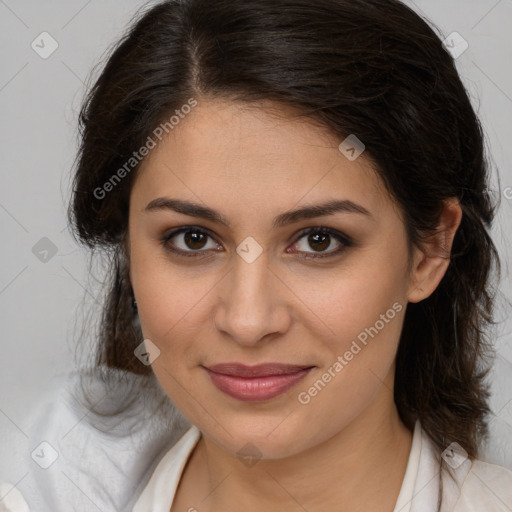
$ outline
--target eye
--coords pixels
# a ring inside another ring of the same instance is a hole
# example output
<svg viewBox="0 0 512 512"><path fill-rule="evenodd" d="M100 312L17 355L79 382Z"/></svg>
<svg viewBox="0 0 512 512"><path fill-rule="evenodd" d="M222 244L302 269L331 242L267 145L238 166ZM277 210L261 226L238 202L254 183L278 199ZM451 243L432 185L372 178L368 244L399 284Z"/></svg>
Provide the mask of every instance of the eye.
<svg viewBox="0 0 512 512"><path fill-rule="evenodd" d="M196 253L205 253L207 249L219 251L218 247L215 243L213 247L208 248L207 245L208 238L212 238L208 231L197 227L184 227L170 233L162 238L161 241L166 249L174 253L188 257L194 257L200 255ZM178 243L170 242L174 239L177 239Z"/></svg>
<svg viewBox="0 0 512 512"><path fill-rule="evenodd" d="M303 230L294 245L299 247L299 251L286 251L289 252L301 252L306 254L302 257L306 259L323 258L337 255L342 252L345 248L354 245L349 237L333 229L319 226L321 227L310 228ZM307 251L308 246L314 249L312 253ZM338 247L334 249L331 247L337 243ZM301 239L305 239L304 243L299 243ZM330 246L332 250L328 250Z"/></svg>
<svg viewBox="0 0 512 512"><path fill-rule="evenodd" d="M299 245L299 250L287 250L288 253L306 253L300 257L307 259L323 258L334 256L342 252L345 248L354 245L350 238L337 231L330 228L320 226L303 230L294 244L295 247ZM173 253L187 257L197 257L208 251L222 251L221 246L212 241L212 247L208 247L208 239L213 239L212 235L205 229L194 226L180 228L168 234L161 238L161 242L165 249ZM307 246L314 249L312 252L307 251ZM299 243L301 239L306 239L304 244ZM334 249L331 247L337 243L338 247Z"/></svg>

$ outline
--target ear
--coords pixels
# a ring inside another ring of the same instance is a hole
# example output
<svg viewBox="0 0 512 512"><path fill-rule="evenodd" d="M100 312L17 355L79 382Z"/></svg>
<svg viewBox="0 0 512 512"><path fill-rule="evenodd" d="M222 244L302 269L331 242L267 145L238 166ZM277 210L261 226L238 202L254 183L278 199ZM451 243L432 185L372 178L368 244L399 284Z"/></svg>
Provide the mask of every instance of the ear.
<svg viewBox="0 0 512 512"><path fill-rule="evenodd" d="M445 274L450 262L450 255L454 237L462 218L462 211L457 198L450 198L444 201L444 206L436 230L426 241L424 250L414 246L413 257L413 263L410 276L410 283L408 293L408 301L414 303L419 302L430 296L436 289Z"/></svg>

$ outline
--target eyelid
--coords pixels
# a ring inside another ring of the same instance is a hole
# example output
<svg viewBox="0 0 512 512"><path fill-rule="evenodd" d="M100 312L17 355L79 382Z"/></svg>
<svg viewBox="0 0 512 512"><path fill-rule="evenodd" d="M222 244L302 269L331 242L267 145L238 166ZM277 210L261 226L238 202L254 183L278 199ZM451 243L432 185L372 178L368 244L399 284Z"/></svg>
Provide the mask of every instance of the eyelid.
<svg viewBox="0 0 512 512"><path fill-rule="evenodd" d="M294 241L292 245L297 244L300 239L307 235L314 233L326 234L331 236L343 246L341 248L332 250L327 252L314 252L294 251L290 254L296 254L300 257L307 259L317 259L337 256L346 248L355 245L351 238L338 230L321 225L317 225L302 229L293 236ZM215 236L206 228L191 225L193 226L184 226L174 229L159 239L165 249L173 253L187 257L203 257L216 249L205 249L185 251L174 246L168 244L169 240L178 235L189 231L201 233L210 238L220 245Z"/></svg>
<svg viewBox="0 0 512 512"><path fill-rule="evenodd" d="M218 245L220 245L216 238L208 229L197 226L183 226L179 228L173 230L160 238L160 242L161 242L165 249L173 253L187 257L191 256L196 257L203 255L215 249L201 250L191 251L193 250L186 251L170 245L168 243L170 239L174 237L183 233L189 232L195 232L203 234L208 237L215 241Z"/></svg>
<svg viewBox="0 0 512 512"><path fill-rule="evenodd" d="M349 236L333 228L321 225L301 229L295 236L297 240L293 243L295 243L301 238L306 235L312 233L323 233L328 234L347 245L353 245L354 242L352 240Z"/></svg>
<svg viewBox="0 0 512 512"><path fill-rule="evenodd" d="M313 260L323 258L335 257L339 255L347 248L355 245L351 238L336 229L321 225L302 229L295 236L295 240L293 244L297 244L300 239L307 235L316 233L329 235L341 244L340 248L324 252L311 252L297 251L293 253L304 259L311 259Z"/></svg>

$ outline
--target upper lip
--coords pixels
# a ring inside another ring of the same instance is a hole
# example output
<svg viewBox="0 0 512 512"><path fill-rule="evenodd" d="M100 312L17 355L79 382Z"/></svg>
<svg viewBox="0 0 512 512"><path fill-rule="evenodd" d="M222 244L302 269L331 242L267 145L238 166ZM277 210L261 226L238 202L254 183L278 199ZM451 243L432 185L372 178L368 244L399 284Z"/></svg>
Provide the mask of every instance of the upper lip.
<svg viewBox="0 0 512 512"><path fill-rule="evenodd" d="M252 366L248 366L238 363L230 362L232 363L224 363L208 366L206 368L216 373L227 375L242 377L257 377L278 375L291 374L306 369L314 367L310 365L298 365L274 363L265 363Z"/></svg>

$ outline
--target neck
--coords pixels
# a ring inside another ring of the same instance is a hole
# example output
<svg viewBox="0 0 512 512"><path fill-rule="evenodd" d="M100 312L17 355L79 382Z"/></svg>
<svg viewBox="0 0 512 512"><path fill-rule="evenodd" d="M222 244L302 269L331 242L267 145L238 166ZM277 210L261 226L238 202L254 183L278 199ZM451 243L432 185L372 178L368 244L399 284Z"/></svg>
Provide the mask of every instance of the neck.
<svg viewBox="0 0 512 512"><path fill-rule="evenodd" d="M283 459L261 460L250 466L245 466L233 455L225 452L211 440L202 436L190 462L195 467L197 496L206 497L201 504L201 512L229 512L243 509L247 512L297 510L304 509L310 511L346 510L353 512L392 512L402 484L411 448L412 434L401 421L393 401L392 391L384 385L376 396L373 404L343 429L325 442L305 451Z"/></svg>

